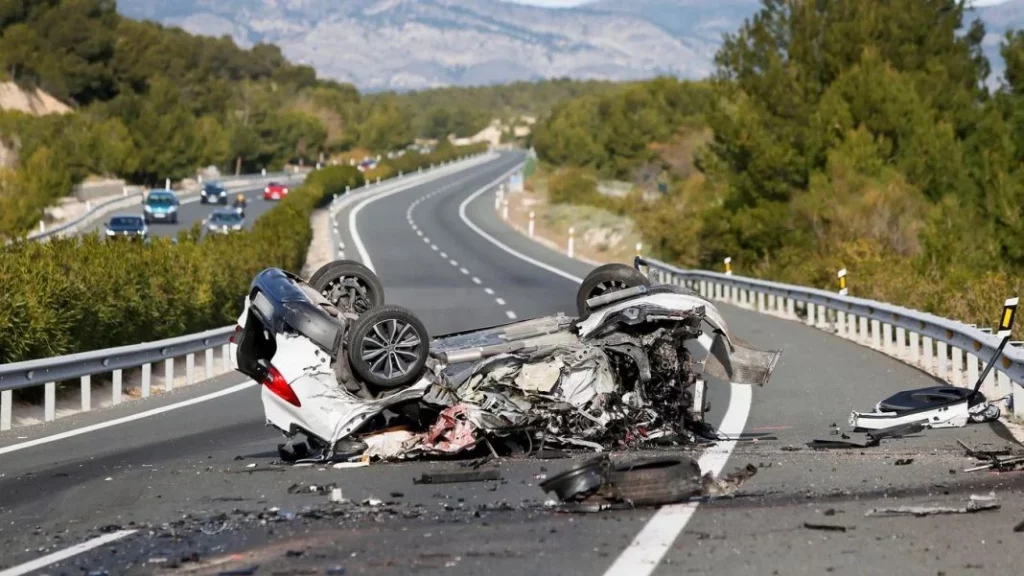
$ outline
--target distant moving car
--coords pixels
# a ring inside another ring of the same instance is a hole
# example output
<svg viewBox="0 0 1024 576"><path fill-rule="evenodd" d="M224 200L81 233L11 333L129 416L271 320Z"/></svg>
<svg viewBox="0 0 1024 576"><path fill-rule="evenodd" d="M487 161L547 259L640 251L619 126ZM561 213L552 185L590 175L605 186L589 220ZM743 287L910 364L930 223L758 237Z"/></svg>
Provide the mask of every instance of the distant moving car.
<svg viewBox="0 0 1024 576"><path fill-rule="evenodd" d="M114 215L106 225L106 235L108 239L121 238L144 240L148 238L148 229L144 217L136 215Z"/></svg>
<svg viewBox="0 0 1024 576"><path fill-rule="evenodd" d="M233 231L239 231L243 229L244 224L244 220L243 216L233 209L221 209L213 212L207 222L207 230L212 233L228 234Z"/></svg>
<svg viewBox="0 0 1024 576"><path fill-rule="evenodd" d="M274 182L271 182L265 187L263 196L265 200L279 200L289 193L288 187L282 184Z"/></svg>
<svg viewBox="0 0 1024 576"><path fill-rule="evenodd" d="M143 204L144 218L146 224L158 221L163 222L178 223L178 212L179 202L177 197L173 191L164 189L154 189L149 192Z"/></svg>
<svg viewBox="0 0 1024 576"><path fill-rule="evenodd" d="M216 204L228 204L227 190L220 182L206 182L201 191L201 204L215 203Z"/></svg>

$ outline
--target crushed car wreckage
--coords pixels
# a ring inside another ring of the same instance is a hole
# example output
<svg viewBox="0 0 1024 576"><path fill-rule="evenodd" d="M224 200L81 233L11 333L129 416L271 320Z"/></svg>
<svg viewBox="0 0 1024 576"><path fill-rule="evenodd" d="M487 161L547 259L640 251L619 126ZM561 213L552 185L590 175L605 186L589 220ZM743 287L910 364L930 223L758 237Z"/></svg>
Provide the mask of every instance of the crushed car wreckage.
<svg viewBox="0 0 1024 576"><path fill-rule="evenodd" d="M782 352L759 350L735 340L715 306L688 289L673 285L654 285L639 270L619 263L598 267L584 279L577 295L578 318L559 314L431 338L421 321L410 310L385 303L383 285L373 272L357 262L344 260L325 265L307 281L280 269L268 268L254 277L234 336L238 370L260 383L267 421L290 440L279 447L284 460L372 457L391 459L457 454L493 440L515 436L534 442L597 449L632 446L657 440L689 443L701 437L714 440L716 435L704 421L704 393L708 380L761 386L768 382Z"/></svg>

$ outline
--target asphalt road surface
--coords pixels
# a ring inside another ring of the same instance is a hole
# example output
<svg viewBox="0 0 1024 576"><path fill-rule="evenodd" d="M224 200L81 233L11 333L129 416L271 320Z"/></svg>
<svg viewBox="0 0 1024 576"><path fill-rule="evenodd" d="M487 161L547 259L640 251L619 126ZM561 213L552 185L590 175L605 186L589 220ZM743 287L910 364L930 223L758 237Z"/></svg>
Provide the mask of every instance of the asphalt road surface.
<svg viewBox="0 0 1024 576"><path fill-rule="evenodd" d="M697 457L703 468L728 472L751 463L759 470L733 498L661 508L581 514L556 513L546 507L540 480L570 465L570 460L500 459L501 481L460 484L417 484L412 481L426 471L464 469L459 462L416 462L349 469L275 464L278 435L264 426L257 387L230 375L166 395L0 436L0 571L88 542L96 547L48 566L44 574L180 574L629 574L923 574L1018 573L1023 535L1012 530L1024 517L1024 481L1019 473L962 472L976 463L956 443L957 438L980 450L1014 445L1001 426L978 425L887 441L872 449L812 450L805 444L816 437L830 439L830 424L844 428L850 409L870 409L877 400L899 389L932 384L921 372L875 352L797 323L720 305L735 335L756 345L785 351L769 386L753 389L719 383L711 390L712 422L728 432L770 432L778 439L673 449ZM573 309L576 281L591 269L517 235L495 216L490 185L517 161L510 153L497 160L350 208L337 218L349 256L370 261L387 287L387 301L413 308L436 335ZM866 517L870 509L922 504L964 507L972 496L992 493L1003 506L994 512L922 517ZM325 494L292 490L310 485L340 487L348 504L330 505ZM126 420L94 431L84 428L114 418Z"/></svg>
<svg viewBox="0 0 1024 576"><path fill-rule="evenodd" d="M155 237L176 237L180 232L188 230L195 224L200 223L218 209L224 209L230 207L230 203L239 192L245 194L249 202L245 210L245 218L244 227L249 230L257 219L279 203L275 201L265 201L262 196L264 183L251 186L229 189L228 194L229 204L201 204L199 196L187 198L182 200L178 210L178 223L162 222L150 222L149 227L149 235ZM87 228L86 232L102 232L110 218L116 215L143 215L141 199L139 205L130 209L123 209L109 215L102 220ZM297 181L291 181L297 186Z"/></svg>

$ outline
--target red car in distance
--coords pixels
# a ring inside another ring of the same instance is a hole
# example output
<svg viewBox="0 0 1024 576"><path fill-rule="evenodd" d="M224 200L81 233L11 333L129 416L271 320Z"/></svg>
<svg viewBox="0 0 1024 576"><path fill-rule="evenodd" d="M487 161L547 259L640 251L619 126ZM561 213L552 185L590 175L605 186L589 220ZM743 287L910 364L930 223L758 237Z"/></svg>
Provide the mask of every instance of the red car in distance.
<svg viewBox="0 0 1024 576"><path fill-rule="evenodd" d="M286 186L275 182L271 182L265 187L263 195L264 200L279 200L288 194L289 190Z"/></svg>

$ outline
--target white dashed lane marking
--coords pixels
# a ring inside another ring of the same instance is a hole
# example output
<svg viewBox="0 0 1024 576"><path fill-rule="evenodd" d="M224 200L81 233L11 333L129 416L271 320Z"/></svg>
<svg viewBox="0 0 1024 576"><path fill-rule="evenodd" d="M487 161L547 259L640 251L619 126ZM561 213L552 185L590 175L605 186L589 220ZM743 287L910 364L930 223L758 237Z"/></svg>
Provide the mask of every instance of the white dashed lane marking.
<svg viewBox="0 0 1024 576"><path fill-rule="evenodd" d="M412 230L428 244L434 252L438 252L441 257L447 260L454 268L459 265L457 261L449 258L447 253L440 250L436 244L430 242L429 238L424 235L423 231L418 228L413 217L413 212L415 208L424 201L437 195L452 189L462 182L460 181L436 190L412 202L407 209L406 218ZM505 310L506 316L510 319L516 319L517 317L514 311L510 310ZM506 306L505 300L496 296L495 301L499 306ZM482 282L479 277L473 276L471 279L474 284L481 286ZM469 276L471 272L466 268L461 266L460 271L463 275ZM483 290L489 295L494 297L495 291L488 287Z"/></svg>

